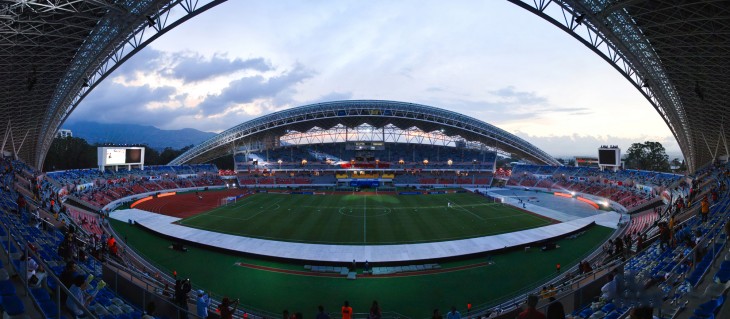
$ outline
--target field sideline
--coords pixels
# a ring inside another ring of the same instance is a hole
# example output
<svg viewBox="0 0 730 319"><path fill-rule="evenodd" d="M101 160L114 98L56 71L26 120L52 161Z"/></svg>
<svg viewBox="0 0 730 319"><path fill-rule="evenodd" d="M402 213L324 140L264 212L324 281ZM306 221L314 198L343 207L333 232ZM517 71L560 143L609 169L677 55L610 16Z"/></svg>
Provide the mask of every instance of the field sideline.
<svg viewBox="0 0 730 319"><path fill-rule="evenodd" d="M488 202L484 197L469 193L456 193L432 195L364 195L357 194L315 195L299 195L259 193L238 200L235 204L215 208L180 221L181 225L236 235L284 241L335 244L395 244L428 242L460 239L492 235L539 227L555 223L551 219L520 210L510 206Z"/></svg>
<svg viewBox="0 0 730 319"><path fill-rule="evenodd" d="M494 265L471 267L459 270L416 276L359 278L355 280L347 280L343 277L328 277L308 276L236 266L240 262L287 270L304 271L303 264L278 262L214 251L191 245L185 253L169 249L170 241L140 227L111 219L110 222L119 236L128 238L127 244L164 271L175 271L183 276L191 278L194 284L223 296L240 297L246 308L252 307L278 313L287 308L291 311L316 311L316 306L322 303L327 311L336 312L343 300L349 300L357 312L366 312L372 300L378 300L385 311L395 311L412 318L428 318L433 308L448 309L452 304L463 309L467 303L480 304L491 304L497 300L517 294L527 287L535 287L555 275L555 263L561 263L565 270L578 263L588 253L598 248L615 230L600 226L593 226L577 239L564 238L557 241L559 249L545 252L535 249L529 251L517 250L491 255ZM440 265L445 269L484 263L485 257L461 261L439 261Z"/></svg>

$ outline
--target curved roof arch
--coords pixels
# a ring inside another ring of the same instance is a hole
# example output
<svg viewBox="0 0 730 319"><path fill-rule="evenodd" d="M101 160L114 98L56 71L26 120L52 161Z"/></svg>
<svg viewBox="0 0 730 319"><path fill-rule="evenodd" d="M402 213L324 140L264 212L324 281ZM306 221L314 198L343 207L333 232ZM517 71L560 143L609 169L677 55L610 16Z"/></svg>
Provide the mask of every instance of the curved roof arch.
<svg viewBox="0 0 730 319"><path fill-rule="evenodd" d="M564 0L546 1L507 0L544 19L575 38L597 54L617 70L648 100L665 122L679 145L691 172L730 152L730 148L727 137L730 132L730 106L726 101L730 91L730 45L730 7L726 1L703 0L693 1L658 0L646 1Z"/></svg>
<svg viewBox="0 0 730 319"><path fill-rule="evenodd" d="M313 127L330 128L340 124L351 127L366 123L379 128L389 124L402 128L415 126L427 132L438 130L447 135L458 135L468 140L480 142L536 162L553 165L560 165L558 161L532 144L516 136L488 123L459 113L429 106L412 103L378 100L348 100L319 103L297 107L273 113L242 123L227 130L190 149L172 161L170 165L205 162L230 153L235 142L273 135L280 136L290 130L304 132Z"/></svg>
<svg viewBox="0 0 730 319"><path fill-rule="evenodd" d="M41 169L47 152L60 126L80 102L105 78L127 60L157 38L184 22L227 0L205 0L195 1L173 0L135 0L101 1L58 0L54 1L0 1L0 114L0 132L3 136L2 150L12 152L27 163Z"/></svg>
<svg viewBox="0 0 730 319"><path fill-rule="evenodd" d="M691 172L720 156L729 154L730 110L725 98L730 94L730 45L730 7L724 1L708 0L689 1L657 0L648 1L562 0L544 1L506 0L539 16L574 37L611 64L644 95L666 123L679 145ZM60 125L92 89L132 55L177 25L227 0L138 0L96 1L60 0L51 3L32 1L8 1L0 3L0 131L3 136L3 150L8 150L35 167L41 168L47 152Z"/></svg>

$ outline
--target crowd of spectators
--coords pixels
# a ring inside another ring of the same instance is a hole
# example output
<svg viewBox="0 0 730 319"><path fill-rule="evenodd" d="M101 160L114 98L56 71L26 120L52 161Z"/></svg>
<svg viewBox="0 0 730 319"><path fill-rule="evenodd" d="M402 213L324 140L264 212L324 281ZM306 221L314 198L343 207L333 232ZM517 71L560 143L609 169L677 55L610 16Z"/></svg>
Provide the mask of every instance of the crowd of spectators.
<svg viewBox="0 0 730 319"><path fill-rule="evenodd" d="M602 292L600 309L613 302L619 289L640 289L633 287L624 287L627 276L640 277L631 275L631 271L655 271L642 268L647 265L657 265L650 258L666 259L668 255L659 253L663 251L675 252L670 258L682 258L682 252L702 245L704 239L710 232L712 223L723 223L723 219L713 218L709 208L727 197L727 170L722 178L717 178L717 182L712 181L717 175L694 179L687 192L687 196L675 199L664 210L664 220L658 223L659 241L645 248L643 243L648 240L643 236L633 237L630 233L607 242L605 249L608 257L626 260L626 274L618 272L611 274ZM87 223L97 223L99 220L87 220L85 215L73 219L87 231L83 233L71 223L65 225L62 238L57 247L57 254L64 263L62 268L52 270L58 273L61 283L69 289L70 295L62 296L67 311L77 315L83 312L79 304L68 297L72 295L87 307L94 304L96 296L89 293L90 282L89 277L80 275L78 265L88 268L90 261L111 258L119 259L121 254L114 238L103 233L98 237L88 235L89 230L83 226ZM25 197L13 190L12 183L22 179L22 185L27 185L27 191L32 194L31 200L58 219L66 215L73 216L60 201L59 195L53 184L31 170L15 167L4 160L1 164L4 197L14 198L20 220L32 227L38 227L38 217ZM559 301L554 299L558 288L546 285L539 294L527 297L526 310L521 311L517 318L565 318L565 312ZM183 309L187 309L192 289L189 280L178 279L171 299ZM238 301L225 297L217 308L221 318L231 318L238 307ZM20 256L33 273L26 277L29 282L34 275L38 282L43 282L43 270L31 256ZM211 306L209 295L203 291L195 291L197 313L206 315ZM632 318L649 318L653 309L642 304L638 304L630 310ZM696 206L699 215L690 222L679 225L675 220ZM383 313L377 302L373 302L368 314L368 319L380 319ZM341 309L342 319L352 319L353 310L346 301ZM580 274L587 274L595 271L590 263L583 261L578 269ZM454 307L446 315L447 319L460 319L461 315ZM146 307L145 316L151 319L156 310L152 303ZM545 311L538 309L539 296L549 301ZM291 315L286 314L283 319L303 319L302 312L296 312ZM316 319L327 319L329 316L320 305ZM661 285L663 279L649 274L652 283ZM441 319L440 311L435 309L432 318ZM698 249L700 259L708 253ZM539 168L536 174L543 174Z"/></svg>
<svg viewBox="0 0 730 319"><path fill-rule="evenodd" d="M663 190L676 183L681 181L683 176L674 174L633 170L603 171L596 168L556 166L520 165L515 165L506 185L513 186L544 188L550 190L572 192L588 194L610 199L628 208L637 207L660 195Z"/></svg>
<svg viewBox="0 0 730 319"><path fill-rule="evenodd" d="M74 170L47 173L45 178L39 176L32 179L37 181L42 187L42 191L64 196L71 195L96 208L100 208L115 200L136 194L172 189L223 185L224 181L219 177L217 168L211 164L201 164L199 165L164 166L149 166L142 170L137 169L114 171L106 170L102 172L94 169Z"/></svg>

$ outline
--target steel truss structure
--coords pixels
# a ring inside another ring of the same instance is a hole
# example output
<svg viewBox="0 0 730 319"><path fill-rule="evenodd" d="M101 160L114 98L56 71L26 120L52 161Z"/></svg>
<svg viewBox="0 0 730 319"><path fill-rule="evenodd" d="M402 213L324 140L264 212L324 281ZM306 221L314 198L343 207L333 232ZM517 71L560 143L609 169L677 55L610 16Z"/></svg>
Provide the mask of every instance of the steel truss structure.
<svg viewBox="0 0 730 319"><path fill-rule="evenodd" d="M51 0L9 1L0 1L0 109L3 115L0 121L0 133L3 137L2 149L11 151L28 163L40 169L57 130L73 110L95 86L125 61L152 41L181 23L225 1L223 0L121 0L117 1L101 0Z"/></svg>
<svg viewBox="0 0 730 319"><path fill-rule="evenodd" d="M340 143L356 141L366 141L391 143L422 144L455 147L462 141L465 148L487 151L502 151L493 147L478 141L474 142L466 140L459 135L449 136L440 131L426 132L416 127L400 128L390 124L378 128L366 123L352 128L339 124L329 129L324 129L316 126L304 132L290 131L283 135L279 139L281 145L306 145L330 143ZM508 155L504 152L501 153Z"/></svg>
<svg viewBox="0 0 730 319"><path fill-rule="evenodd" d="M169 165L178 165L186 163L202 163L234 152L236 142L253 141L273 136L281 136L293 131L305 132L315 127L329 129L341 125L348 128L352 128L367 124L375 128L390 126L405 129L416 127L425 132L438 132L450 136L458 136L466 140L479 142L539 163L554 165L560 165L558 161L540 149L518 137L485 122L451 111L412 103L372 100L353 100L349 101L335 101L302 106L262 116L235 126L192 148L173 160Z"/></svg>
<svg viewBox="0 0 730 319"><path fill-rule="evenodd" d="M181 23L225 1L213 0L0 0L0 113L0 133L3 139L2 151L11 151L24 160L40 169L56 131L74 109L94 87L121 64L152 41ZM693 171L714 159L730 153L727 138L730 114L726 97L730 90L730 6L722 0L507 0L546 20L575 38L612 65L644 95L666 123L680 146L689 168Z"/></svg>
<svg viewBox="0 0 730 319"><path fill-rule="evenodd" d="M693 171L719 157L730 154L726 137L728 132L730 105L726 102L730 90L730 5L725 1L708 0L700 1L653 0L508 0L513 3L537 15L571 35L611 64L645 96L667 124L684 154L689 170Z"/></svg>

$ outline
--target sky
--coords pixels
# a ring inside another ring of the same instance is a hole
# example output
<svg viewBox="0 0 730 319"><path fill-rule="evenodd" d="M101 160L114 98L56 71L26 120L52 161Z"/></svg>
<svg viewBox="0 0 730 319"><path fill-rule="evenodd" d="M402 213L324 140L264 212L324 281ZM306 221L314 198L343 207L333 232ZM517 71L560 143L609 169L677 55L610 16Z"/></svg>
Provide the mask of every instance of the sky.
<svg viewBox="0 0 730 319"><path fill-rule="evenodd" d="M156 40L125 63L95 89L71 114L69 121L91 120L104 123L126 123L150 125L163 129L193 128L204 131L219 132L256 117L288 108L324 101L352 99L379 99L412 102L456 111L494 125L523 138L554 156L596 155L598 145L620 145L624 151L634 142L660 141L671 158L680 156L679 148L667 126L651 105L618 71L576 40L540 18L506 1L457 0L453 1L418 0L388 1L227 1L190 20Z"/></svg>

